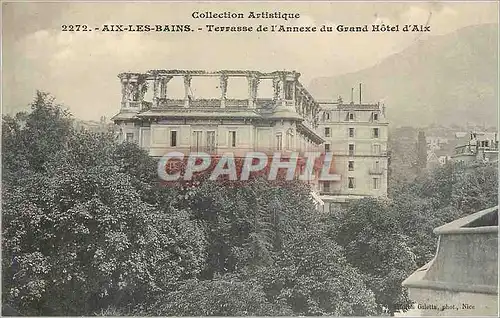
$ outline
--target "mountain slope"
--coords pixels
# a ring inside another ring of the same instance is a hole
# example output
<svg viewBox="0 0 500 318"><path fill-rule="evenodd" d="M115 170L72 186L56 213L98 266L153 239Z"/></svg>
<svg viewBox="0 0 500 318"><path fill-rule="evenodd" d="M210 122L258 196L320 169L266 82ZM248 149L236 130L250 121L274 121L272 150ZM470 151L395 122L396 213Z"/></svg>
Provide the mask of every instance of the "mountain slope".
<svg viewBox="0 0 500 318"><path fill-rule="evenodd" d="M384 100L387 107L388 117L394 125L428 125L432 123L446 124L472 122L497 126L498 102L498 24L484 24L464 28L445 35L432 37L424 41L420 41L399 53L390 56L375 66L353 73L332 77L314 78L309 85L310 92L318 99L335 99L341 94L344 100L350 100L351 86L358 90L358 83L363 82L363 102ZM355 101L359 98L356 90Z"/></svg>

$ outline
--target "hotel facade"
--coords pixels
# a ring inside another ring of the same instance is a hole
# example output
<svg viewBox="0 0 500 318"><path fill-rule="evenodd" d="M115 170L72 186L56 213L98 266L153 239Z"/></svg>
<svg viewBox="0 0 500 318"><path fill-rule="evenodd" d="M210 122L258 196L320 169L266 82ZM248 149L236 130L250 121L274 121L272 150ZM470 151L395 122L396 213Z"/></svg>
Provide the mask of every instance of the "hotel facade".
<svg viewBox="0 0 500 318"><path fill-rule="evenodd" d="M301 157L307 152L333 152L334 178L324 183L312 182L313 195L320 204L322 210L330 210L330 204L339 204L355 197L387 195L387 124L384 113L378 105L345 105L340 101L318 103L299 81L300 74L294 71L259 72L255 71L224 70L215 72L184 70L152 70L145 73L122 73L118 75L122 86L122 97L120 111L112 119L117 127L122 140L137 143L153 157L159 158L172 151L184 153L201 152L216 156L231 152L236 157L244 157L247 152L261 152L271 155L279 151L283 158L295 151ZM193 81L205 80L204 86L211 86L217 90L217 96L213 98L193 93ZM230 97L232 80L246 85L245 96L237 98ZM171 96L169 84L176 81L182 85L183 97ZM267 89L267 95L261 93L260 88Z"/></svg>
<svg viewBox="0 0 500 318"><path fill-rule="evenodd" d="M298 81L299 74L295 72L278 72L268 73L237 71L222 71L211 73L203 71L150 71L144 74L134 73L123 73L119 75L122 85L122 99L120 112L112 119L120 128L121 135L124 140L135 141L153 157L160 157L173 150L185 153L197 151L212 154L220 154L231 152L241 156L250 151L257 151L269 153L276 151L319 151L324 140L316 131L319 123L319 106ZM194 98L191 93L191 82L194 77L215 77L219 80L220 97L212 99ZM248 82L248 97L244 99L230 99L226 97L228 83L231 78L246 78ZM168 84L174 77L181 77L184 84L185 96L181 99L168 98ZM259 98L258 93L259 81L271 79L275 95L271 98ZM153 91L152 100L148 101L144 98L146 91L152 87Z"/></svg>

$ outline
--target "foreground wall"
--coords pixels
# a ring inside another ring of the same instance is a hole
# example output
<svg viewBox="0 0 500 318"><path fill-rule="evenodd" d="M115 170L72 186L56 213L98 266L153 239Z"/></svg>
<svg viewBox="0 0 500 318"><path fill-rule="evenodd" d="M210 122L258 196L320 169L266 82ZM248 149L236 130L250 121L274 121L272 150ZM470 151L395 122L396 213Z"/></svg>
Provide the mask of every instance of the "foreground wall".
<svg viewBox="0 0 500 318"><path fill-rule="evenodd" d="M427 264L415 272L403 282L404 286L409 288L409 294L411 299L418 303L417 308L422 316L498 316L498 207L493 207L462 218L435 229L434 233L440 236L436 256Z"/></svg>

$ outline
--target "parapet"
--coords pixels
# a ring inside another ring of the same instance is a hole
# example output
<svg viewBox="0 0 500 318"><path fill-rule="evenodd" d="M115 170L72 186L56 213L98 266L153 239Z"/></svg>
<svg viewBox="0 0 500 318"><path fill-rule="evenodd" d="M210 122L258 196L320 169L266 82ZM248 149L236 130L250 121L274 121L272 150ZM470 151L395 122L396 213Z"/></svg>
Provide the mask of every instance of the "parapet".
<svg viewBox="0 0 500 318"><path fill-rule="evenodd" d="M487 315L497 316L498 296L498 206L496 206L473 214L449 223L435 229L434 233L439 236L438 246L435 258L415 272L403 282L403 286L409 288L410 298L420 304L423 315L438 316L464 316Z"/></svg>

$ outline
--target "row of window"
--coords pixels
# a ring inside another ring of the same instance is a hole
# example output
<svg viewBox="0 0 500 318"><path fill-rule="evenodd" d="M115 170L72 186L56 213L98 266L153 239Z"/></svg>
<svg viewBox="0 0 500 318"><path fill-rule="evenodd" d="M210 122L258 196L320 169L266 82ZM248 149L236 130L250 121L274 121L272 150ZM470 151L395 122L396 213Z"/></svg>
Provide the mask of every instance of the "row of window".
<svg viewBox="0 0 500 318"><path fill-rule="evenodd" d="M378 128L372 128L371 133L371 137L374 138L379 138L380 136L380 129ZM355 128L348 128L348 136L351 138L355 137ZM325 127L324 130L324 136L327 137L331 137L331 130L329 127Z"/></svg>
<svg viewBox="0 0 500 318"><path fill-rule="evenodd" d="M354 161L350 160L349 162L348 160L348 171L354 171ZM378 171L379 169L380 171L380 161L375 161L374 164L374 170Z"/></svg>
<svg viewBox="0 0 500 318"><path fill-rule="evenodd" d="M486 148L490 147L490 144L488 140L482 140L484 141L479 141L479 147L483 147ZM495 142L493 140L491 143L491 147L495 147ZM496 142L497 145L499 143L497 142Z"/></svg>
<svg viewBox="0 0 500 318"><path fill-rule="evenodd" d="M372 178L372 189L375 190L379 190L380 188L381 178L377 177L373 177L375 178ZM353 177L348 177L348 185L347 183L348 189L355 189L356 187L356 179ZM327 193L329 193L331 190L330 186L330 182L324 182L323 185L323 191Z"/></svg>
<svg viewBox="0 0 500 318"><path fill-rule="evenodd" d="M354 121L356 120L355 113L351 112L347 112L345 120L348 121ZM379 119L379 115L377 112L373 112L371 115L370 120L374 121L378 121ZM325 112L323 115L323 120L326 121L330 120L331 118L331 116L329 112Z"/></svg>
<svg viewBox="0 0 500 318"><path fill-rule="evenodd" d="M202 146L215 149L216 141L216 131L205 131L205 144L203 141L203 131L193 131L193 140L192 147L201 148ZM237 147L237 138L236 131L229 131L228 134L229 142L229 146L233 148ZM275 138L275 142L276 150L283 150L284 147L283 142L283 135L281 132L276 134ZM178 132L174 130L170 130L170 147L177 147L178 143ZM287 131L286 136L286 149L291 149L293 144L293 133ZM134 133L126 133L126 139L129 143L134 141Z"/></svg>
<svg viewBox="0 0 500 318"><path fill-rule="evenodd" d="M381 153L381 145L379 144L375 144L373 145L372 146L372 152L377 155ZM348 147L348 155L350 156L354 156L355 154L355 145L353 144L349 144ZM331 150L330 144L325 144L325 152L330 152Z"/></svg>
<svg viewBox="0 0 500 318"><path fill-rule="evenodd" d="M199 149L203 146L209 149L215 149L216 145L216 131L205 131L205 142L203 142L203 131L193 131L192 134L193 139L192 140L192 147ZM229 147L235 148L237 145L237 131L228 131L228 137ZM174 130L170 130L170 146L175 148L178 144L178 133Z"/></svg>
<svg viewBox="0 0 500 318"><path fill-rule="evenodd" d="M203 145L203 131L193 131L193 146L197 148ZM211 146L215 147L215 131L206 131L206 141L205 146L209 147ZM178 144L178 132L175 130L170 130L170 146L175 148ZM236 147L236 131L229 131L229 145L232 147ZM126 142L132 142L135 140L134 133L126 133Z"/></svg>
<svg viewBox="0 0 500 318"><path fill-rule="evenodd" d="M206 141L204 145L208 148L215 148L216 142L216 131L206 131ZM193 131L193 147L200 148L203 144L203 131ZM236 131L228 131L229 147L235 148L237 145L237 138ZM174 130L170 130L170 147L177 147L178 143L178 132ZM276 150L283 150L283 133L277 133L275 142ZM291 133L287 133L286 144L286 149L290 149L292 146L292 139L293 135ZM355 156L355 144L348 144L348 156ZM126 142L132 142L135 140L134 133L126 133ZM381 148L379 144L374 144L372 149L374 154L380 154ZM325 152L331 152L330 144L325 144Z"/></svg>
<svg viewBox="0 0 500 318"><path fill-rule="evenodd" d="M375 191L376 190L380 189L380 178L376 177L372 178L372 187ZM356 185L356 182L354 177L348 177L348 188L351 189L355 189Z"/></svg>

